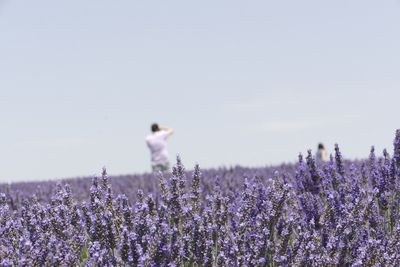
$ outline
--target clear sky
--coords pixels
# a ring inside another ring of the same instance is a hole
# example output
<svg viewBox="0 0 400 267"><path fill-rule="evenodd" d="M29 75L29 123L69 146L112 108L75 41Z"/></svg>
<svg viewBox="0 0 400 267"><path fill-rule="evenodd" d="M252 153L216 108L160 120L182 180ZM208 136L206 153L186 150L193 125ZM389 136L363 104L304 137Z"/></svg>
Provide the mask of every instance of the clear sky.
<svg viewBox="0 0 400 267"><path fill-rule="evenodd" d="M228 166L232 164L255 166L295 161L299 152L304 152L309 148L315 149L319 141L324 142L330 153L336 141L347 158L366 157L372 144L380 151L387 146L391 153L395 129L399 128L400 74L400 0L338 0L330 1L312 0L236 1L232 0L172 1L122 1L76 0L60 1L48 0L22 1L0 0L0 182L93 175L100 172L102 166L106 166L110 174L123 174L150 171L149 152L144 141L152 121L175 128L176 132L168 142L171 159L179 152L188 170L197 162L204 167Z"/></svg>

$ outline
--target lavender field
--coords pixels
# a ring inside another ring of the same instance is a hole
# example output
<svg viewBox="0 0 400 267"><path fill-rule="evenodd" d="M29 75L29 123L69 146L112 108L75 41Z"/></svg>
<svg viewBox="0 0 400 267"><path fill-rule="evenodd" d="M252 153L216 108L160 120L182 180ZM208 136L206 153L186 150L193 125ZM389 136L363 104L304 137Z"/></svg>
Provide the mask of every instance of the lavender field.
<svg viewBox="0 0 400 267"><path fill-rule="evenodd" d="M108 177L104 169L101 177L73 179L56 182L0 184L0 266L400 266L400 130L396 131L393 150L376 153L373 148L365 160L345 161L337 145L329 162L316 162L310 150L306 156L299 155L298 164L264 168L246 168L242 167L201 170L196 165L193 171L186 171L179 157L171 173Z"/></svg>

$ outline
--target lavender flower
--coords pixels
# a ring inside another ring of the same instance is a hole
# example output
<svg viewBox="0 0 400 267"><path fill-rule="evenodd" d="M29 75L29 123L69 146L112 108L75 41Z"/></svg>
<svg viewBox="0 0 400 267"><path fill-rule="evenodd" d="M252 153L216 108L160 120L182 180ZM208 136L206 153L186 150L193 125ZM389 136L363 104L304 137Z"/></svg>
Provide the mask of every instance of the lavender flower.
<svg viewBox="0 0 400 267"><path fill-rule="evenodd" d="M104 168L100 178L71 180L57 182L27 183L0 185L0 266L7 266L353 266L398 266L400 262L400 191L399 172L400 130L396 131L393 158L385 149L382 156L376 156L373 146L367 159L354 161L345 160L336 144L334 155L327 164L317 165L309 150L305 159L300 154L298 163L264 168L237 167L202 170L196 165L193 172L186 171L179 156L171 174L123 176L109 178Z"/></svg>

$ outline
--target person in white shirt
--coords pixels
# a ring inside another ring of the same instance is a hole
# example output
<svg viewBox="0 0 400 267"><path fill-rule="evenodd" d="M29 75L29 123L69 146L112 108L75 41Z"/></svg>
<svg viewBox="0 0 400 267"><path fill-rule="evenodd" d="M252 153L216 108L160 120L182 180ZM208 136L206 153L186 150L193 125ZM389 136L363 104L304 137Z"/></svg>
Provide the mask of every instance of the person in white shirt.
<svg viewBox="0 0 400 267"><path fill-rule="evenodd" d="M160 127L157 123L151 124L151 129L152 133L147 136L146 139L147 146L149 147L151 154L151 164L153 172L164 171L169 170L169 160L167 148L167 138L174 133L174 129L167 127Z"/></svg>
<svg viewBox="0 0 400 267"><path fill-rule="evenodd" d="M318 149L316 155L316 161L319 162L324 162L328 160L328 158L327 153L323 144L321 143L318 144Z"/></svg>

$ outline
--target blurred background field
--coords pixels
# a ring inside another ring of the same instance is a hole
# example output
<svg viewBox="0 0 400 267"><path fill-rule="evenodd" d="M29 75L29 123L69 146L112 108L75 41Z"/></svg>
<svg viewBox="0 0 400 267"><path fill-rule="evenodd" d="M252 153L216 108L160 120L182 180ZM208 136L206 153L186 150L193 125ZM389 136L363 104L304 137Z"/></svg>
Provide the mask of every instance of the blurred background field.
<svg viewBox="0 0 400 267"><path fill-rule="evenodd" d="M204 169L238 165L256 167L296 162L297 153L316 148L317 142L323 142L332 154L334 142L342 145L346 159L364 158L372 144L379 151L391 146L393 130L398 128L398 114L400 54L399 15L399 1L339 0L328 2L315 0L295 1L203 1L196 3L182 1L154 2L123 1L115 2L74 0L59 2L49 0L27 1L0 0L0 120L2 124L0 143L1 181L6 182L100 175L101 167L106 166L110 175L142 173L150 170L149 155L144 139L153 121L173 127L177 131L169 144L171 158L180 153L186 166L193 166L197 161Z"/></svg>

